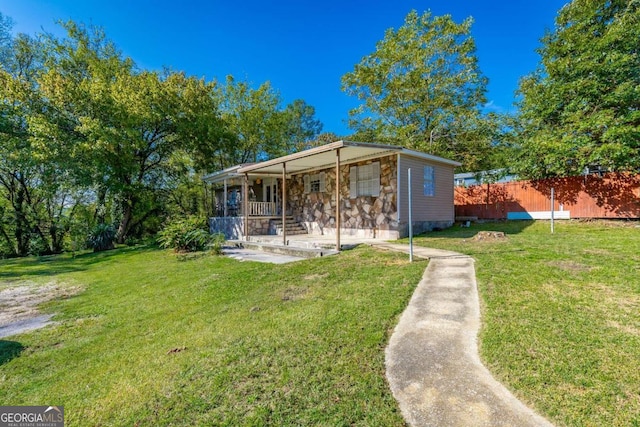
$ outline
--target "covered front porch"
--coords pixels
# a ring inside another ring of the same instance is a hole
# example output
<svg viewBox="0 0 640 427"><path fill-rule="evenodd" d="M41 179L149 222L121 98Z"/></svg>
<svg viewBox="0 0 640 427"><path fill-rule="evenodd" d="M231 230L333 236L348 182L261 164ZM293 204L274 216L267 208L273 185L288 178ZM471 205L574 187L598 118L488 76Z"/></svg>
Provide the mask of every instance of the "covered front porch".
<svg viewBox="0 0 640 427"><path fill-rule="evenodd" d="M231 240L244 238L248 235L275 236L282 234L287 227L290 233L306 234L306 230L291 224L292 220L282 208L282 179L271 174L262 174L258 173L244 174L237 172L242 168L253 164L241 164L204 176L203 181L209 186L211 198L209 217L209 225L211 232L224 234L227 239Z"/></svg>
<svg viewBox="0 0 640 427"><path fill-rule="evenodd" d="M340 251L343 236L392 240L407 236L410 231L418 232L451 226L454 220L453 197L453 170L460 164L454 161L392 145L343 141L332 143L258 163L239 165L205 177L205 181L218 184L216 215L211 218L213 232L223 230L227 238L249 241L258 236L280 236L281 245L288 246L294 231L290 227L303 227L299 232L325 236L333 240L335 250ZM412 167L416 172L411 180Z"/></svg>
<svg viewBox="0 0 640 427"><path fill-rule="evenodd" d="M212 200L210 216L217 217L235 217L247 215L252 217L261 216L277 216L281 214L281 184L279 179L272 176L257 174L245 175L238 172L241 167L249 166L252 164L241 164L204 176L203 181L211 187Z"/></svg>

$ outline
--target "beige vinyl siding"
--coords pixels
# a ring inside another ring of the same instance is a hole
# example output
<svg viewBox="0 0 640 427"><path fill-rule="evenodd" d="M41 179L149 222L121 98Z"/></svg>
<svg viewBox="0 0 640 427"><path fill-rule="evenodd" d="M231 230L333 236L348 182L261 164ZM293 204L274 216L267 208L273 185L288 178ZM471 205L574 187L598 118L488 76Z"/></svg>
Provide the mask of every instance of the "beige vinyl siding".
<svg viewBox="0 0 640 427"><path fill-rule="evenodd" d="M412 217L413 221L454 221L454 166L433 162L415 157L400 155L399 160L398 176L399 222L406 223L408 219L408 203L407 172L411 167L413 208ZM424 166L430 166L434 167L435 179L435 196L424 196L423 185Z"/></svg>

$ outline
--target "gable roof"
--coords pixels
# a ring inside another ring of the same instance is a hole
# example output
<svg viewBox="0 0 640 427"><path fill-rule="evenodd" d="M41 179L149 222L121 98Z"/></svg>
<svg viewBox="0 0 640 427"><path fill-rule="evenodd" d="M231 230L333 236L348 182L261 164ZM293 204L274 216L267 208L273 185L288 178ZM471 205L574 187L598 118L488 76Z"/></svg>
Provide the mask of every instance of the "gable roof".
<svg viewBox="0 0 640 427"><path fill-rule="evenodd" d="M369 159L373 159L395 154L402 154L456 167L461 165L460 163L440 157L392 145L343 141L337 141L332 143L262 162L239 167L235 172L241 174L248 173L273 174L282 174L282 164L285 164L287 174L295 174L307 171L323 169L335 166L336 160L336 150L340 149L340 164L347 164Z"/></svg>

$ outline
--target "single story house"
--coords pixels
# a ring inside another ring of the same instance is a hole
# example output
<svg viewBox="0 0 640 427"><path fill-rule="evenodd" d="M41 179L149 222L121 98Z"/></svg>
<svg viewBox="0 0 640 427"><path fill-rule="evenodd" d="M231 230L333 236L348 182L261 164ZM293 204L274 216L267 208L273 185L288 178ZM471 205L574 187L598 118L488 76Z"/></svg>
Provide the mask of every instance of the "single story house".
<svg viewBox="0 0 640 427"><path fill-rule="evenodd" d="M336 247L340 247L340 234L386 239L396 239L408 236L409 204L409 193L412 198L412 222L414 233L451 226L454 221L454 169L461 164L454 161L393 145L339 141L259 163L239 165L204 176L203 180L215 187L215 213L210 219L211 232L223 232L227 238L248 240L253 235L282 235L285 243L287 233L299 229L306 233L336 236Z"/></svg>

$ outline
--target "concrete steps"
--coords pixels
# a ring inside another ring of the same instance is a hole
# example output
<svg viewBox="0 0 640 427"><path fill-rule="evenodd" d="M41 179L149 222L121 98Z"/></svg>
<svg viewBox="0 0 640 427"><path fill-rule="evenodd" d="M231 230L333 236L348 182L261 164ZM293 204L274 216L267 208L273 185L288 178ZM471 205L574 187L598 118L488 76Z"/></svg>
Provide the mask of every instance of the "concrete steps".
<svg viewBox="0 0 640 427"><path fill-rule="evenodd" d="M229 240L227 244L242 248L255 250L279 254L309 258L319 257L338 254L339 252L334 249L320 248L309 248L293 246L286 246L269 243L257 242L250 242L238 240Z"/></svg>
<svg viewBox="0 0 640 427"><path fill-rule="evenodd" d="M299 223L295 221L292 217L287 217L283 228L283 221L280 219L275 219L271 220L271 225L276 229L276 235L282 235L285 229L287 235L301 235L308 234L306 228Z"/></svg>

